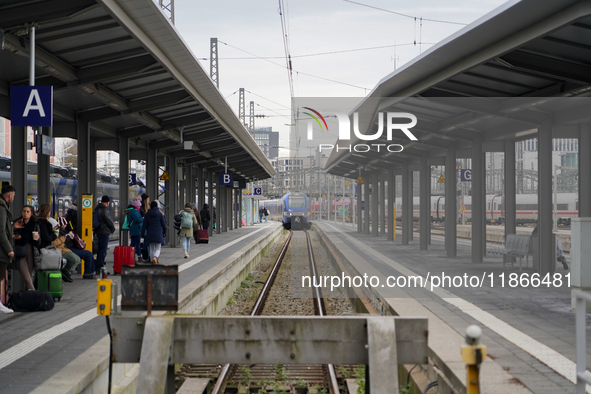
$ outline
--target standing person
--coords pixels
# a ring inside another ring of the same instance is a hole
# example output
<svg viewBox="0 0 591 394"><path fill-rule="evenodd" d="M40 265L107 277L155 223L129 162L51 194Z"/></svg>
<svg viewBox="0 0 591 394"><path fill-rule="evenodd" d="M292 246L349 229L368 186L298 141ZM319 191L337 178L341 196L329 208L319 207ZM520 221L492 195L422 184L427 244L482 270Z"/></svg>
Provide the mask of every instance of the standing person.
<svg viewBox="0 0 591 394"><path fill-rule="evenodd" d="M95 209L93 217L93 226L95 226L94 230L98 238L97 269L99 270L105 266L105 256L106 258L110 234L115 233L115 228L108 207L110 203L110 199L108 195L104 195ZM100 271L95 273L100 275ZM95 217L96 215L96 223L95 223Z"/></svg>
<svg viewBox="0 0 591 394"><path fill-rule="evenodd" d="M145 193L144 192L141 196L141 206L139 211L142 218L145 217L146 212L151 208L150 197Z"/></svg>
<svg viewBox="0 0 591 394"><path fill-rule="evenodd" d="M264 214L264 210L265 210L264 206L261 206L259 209L258 213L259 215L259 223L262 223L262 219Z"/></svg>
<svg viewBox="0 0 591 394"><path fill-rule="evenodd" d="M180 211L179 214L182 218L181 223L181 228L179 234L181 238L184 252L184 258L188 258L190 249L191 238L193 237L193 231L198 228L199 224L192 205L188 202L185 206L184 210Z"/></svg>
<svg viewBox="0 0 591 394"><path fill-rule="evenodd" d="M73 200L72 204L67 211L65 218L67 221L67 232L72 231L77 232L77 221L78 217L77 206L77 199Z"/></svg>
<svg viewBox="0 0 591 394"><path fill-rule="evenodd" d="M2 187L0 199L0 278L4 279L6 276L6 268L11 259L14 258L14 254L13 247L14 243L12 219L12 215L10 209L10 204L14 201L16 190L13 185L7 185ZM0 313L13 313L13 310L5 306L0 301Z"/></svg>
<svg viewBox="0 0 591 394"><path fill-rule="evenodd" d="M161 246L164 242L164 237L166 233L166 222L163 215L159 210L157 201L153 201L150 206L152 207L145 213L142 230L142 234L145 242L149 245L149 252L150 258L153 264L158 264L158 259L160 255Z"/></svg>
<svg viewBox="0 0 591 394"><path fill-rule="evenodd" d="M15 253L15 260L17 264L17 268L20 272L26 286L27 290L35 290L32 279L35 266L35 252L39 258L37 248L40 243L39 228L36 222L36 217L32 206L26 204L22 211L22 217L18 218L14 223Z"/></svg>
<svg viewBox="0 0 591 394"><path fill-rule="evenodd" d="M268 209L263 207L264 211L265 222L267 223L268 221L267 219L269 215L269 213Z"/></svg>
<svg viewBox="0 0 591 394"><path fill-rule="evenodd" d="M141 260L141 235L143 220L138 210L133 205L129 205L125 211L127 216L127 220L129 227L129 233L131 241L129 246L134 247L136 257L135 262L139 262Z"/></svg>
<svg viewBox="0 0 591 394"><path fill-rule="evenodd" d="M203 208L200 212L201 219L203 228L204 230L208 230L208 229L211 219L209 208L209 206L206 202L203 206Z"/></svg>

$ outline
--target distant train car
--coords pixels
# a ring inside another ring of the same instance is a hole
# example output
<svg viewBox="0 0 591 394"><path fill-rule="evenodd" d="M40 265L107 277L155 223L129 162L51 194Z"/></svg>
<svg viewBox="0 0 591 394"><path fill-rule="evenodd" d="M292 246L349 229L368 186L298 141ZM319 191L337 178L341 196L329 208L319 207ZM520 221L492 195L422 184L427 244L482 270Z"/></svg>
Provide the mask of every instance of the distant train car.
<svg viewBox="0 0 591 394"><path fill-rule="evenodd" d="M36 176L28 175L27 180L27 191L31 196L33 201L33 205L36 209L41 203L49 203L52 208L51 216L65 216L70 206L74 200L78 198L77 181L74 179L66 179L55 176L50 177L50 189L51 201L38 201L37 189L37 180ZM117 229L121 213L126 209L128 202L145 192L145 189L136 186L130 187L126 185L124 187L128 188L129 201L120 202L119 199L119 185L115 184L98 182L97 185L94 207L100 202L103 195L108 195L111 199L109 206L111 212L111 216ZM10 182L11 178L10 172L0 171L0 181ZM114 239L118 238L120 232L116 231L111 238Z"/></svg>
<svg viewBox="0 0 591 394"><path fill-rule="evenodd" d="M516 224L536 223L538 216L538 199L537 194L516 194ZM577 193L558 193L556 205L557 209L558 224L569 225L572 218L578 217L579 202ZM504 222L505 218L505 208L503 196L499 194L495 195L487 195L485 200L486 222L500 224ZM432 196L430 205L431 213L431 221L436 222L443 222L445 218L446 205L444 196ZM466 222L471 222L472 206L471 196L464 196L463 206L465 207L463 214ZM416 222L420 215L420 197L413 197L413 218ZM401 198L396 198L396 217L401 220L403 202ZM461 209L458 209L457 219L461 222L462 214ZM461 208L460 202L462 202L458 196L458 208Z"/></svg>
<svg viewBox="0 0 591 394"><path fill-rule="evenodd" d="M279 199L271 200L265 200L261 201L262 206L269 210L269 219L281 221L285 228L302 228L309 227L309 211L310 209L308 197L303 193L299 192L292 192L285 195Z"/></svg>

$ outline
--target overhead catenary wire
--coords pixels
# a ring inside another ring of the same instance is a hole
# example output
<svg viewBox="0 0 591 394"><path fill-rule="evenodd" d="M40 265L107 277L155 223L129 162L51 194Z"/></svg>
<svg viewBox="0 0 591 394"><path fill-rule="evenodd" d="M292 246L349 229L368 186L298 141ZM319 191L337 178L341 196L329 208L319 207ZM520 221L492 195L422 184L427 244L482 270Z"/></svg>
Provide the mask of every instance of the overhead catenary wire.
<svg viewBox="0 0 591 394"><path fill-rule="evenodd" d="M335 80L314 75L295 70L296 73L308 76L315 78L321 79L340 84L357 88L362 89L366 91L369 89L368 88L355 85ZM278 63L272 61L268 59L257 55L224 42L218 39L218 43L221 43L228 46L240 51L244 52L259 59L264 60L279 67L283 68L286 67Z"/></svg>
<svg viewBox="0 0 591 394"><path fill-rule="evenodd" d="M459 25L464 26L468 24L457 22L449 21L433 19L423 18L420 17L393 11L374 6L350 0L342 0L345 2L351 3L365 7L374 9L404 17L415 19L420 18L426 21L440 23Z"/></svg>
<svg viewBox="0 0 591 394"><path fill-rule="evenodd" d="M335 51L323 52L299 55L292 55L291 59L300 58L322 56L338 54L372 50L391 48L406 46L412 46L418 44L430 45L434 45L434 43L428 42L421 42L419 39L419 42L413 41L413 42L397 44L378 46L359 48L348 49ZM271 59L283 59L285 56L253 56L251 57L228 57L218 58L225 60L253 60L260 59L264 60ZM199 58L202 60L209 60L209 58ZM232 48L239 49L234 47ZM225 44L229 46L229 44Z"/></svg>

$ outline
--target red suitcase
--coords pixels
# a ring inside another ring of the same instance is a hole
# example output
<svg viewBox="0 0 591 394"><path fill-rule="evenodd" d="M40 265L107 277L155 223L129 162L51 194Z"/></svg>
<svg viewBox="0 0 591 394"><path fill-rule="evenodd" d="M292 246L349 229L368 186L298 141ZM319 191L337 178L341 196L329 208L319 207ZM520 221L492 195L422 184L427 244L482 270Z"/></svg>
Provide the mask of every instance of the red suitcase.
<svg viewBox="0 0 591 394"><path fill-rule="evenodd" d="M114 273L121 274L121 270L123 265L134 266L134 262L135 258L134 253L134 248L125 246L119 246L114 248Z"/></svg>

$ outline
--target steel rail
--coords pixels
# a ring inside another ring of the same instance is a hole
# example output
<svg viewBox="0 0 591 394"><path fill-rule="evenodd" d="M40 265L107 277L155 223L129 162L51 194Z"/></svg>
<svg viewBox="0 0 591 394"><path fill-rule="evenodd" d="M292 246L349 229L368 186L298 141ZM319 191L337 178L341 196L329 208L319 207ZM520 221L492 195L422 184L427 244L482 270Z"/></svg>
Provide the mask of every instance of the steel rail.
<svg viewBox="0 0 591 394"><path fill-rule="evenodd" d="M254 316L259 315L262 311L271 288L279 270L284 257L290 244L293 233L290 229L289 235L283 247L263 288L260 293L250 314L250 316ZM224 386L229 376L229 374L232 364L225 364L221 371L215 384L210 394L221 394L222 387Z"/></svg>
<svg viewBox="0 0 591 394"><path fill-rule="evenodd" d="M325 316L326 312L321 292L318 287L312 286L313 291L314 305L315 310L317 315L321 316ZM331 394L340 394L339 386L337 381L335 369L333 364L327 364L327 368L329 377L330 390ZM319 279L318 276L315 261L312 245L310 238L309 232L305 231L307 239L309 262L311 273L313 278Z"/></svg>

